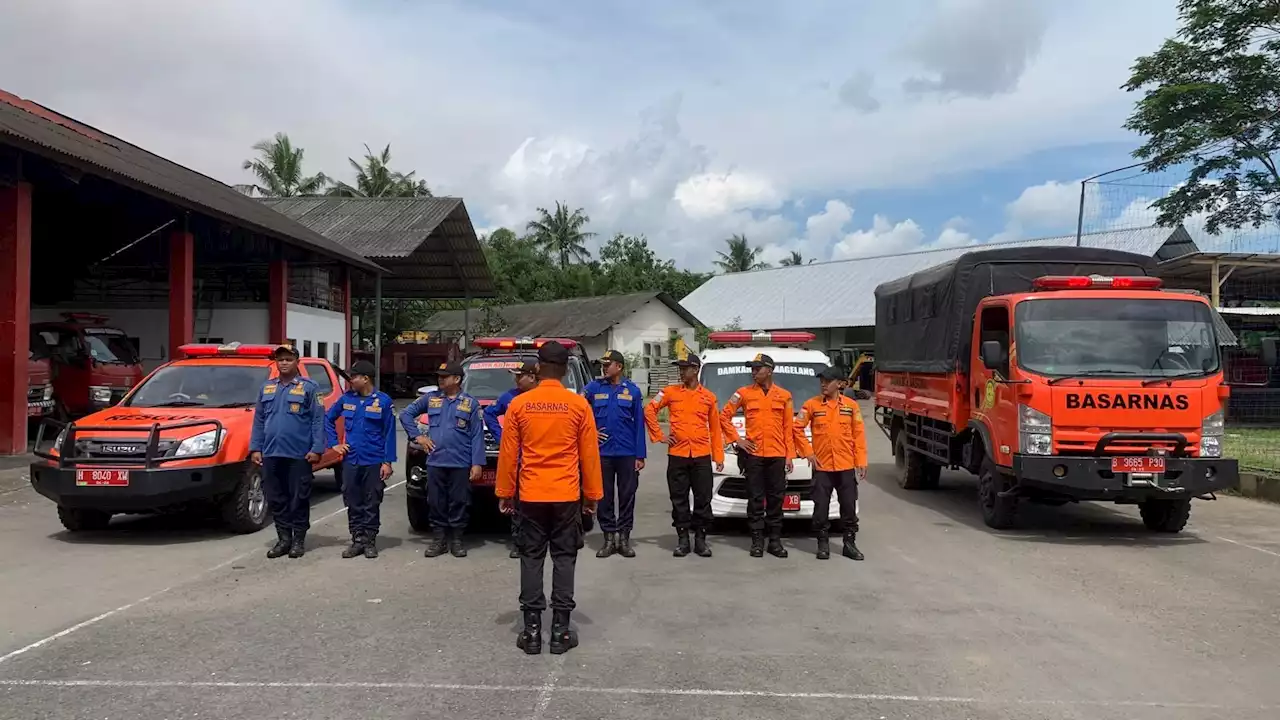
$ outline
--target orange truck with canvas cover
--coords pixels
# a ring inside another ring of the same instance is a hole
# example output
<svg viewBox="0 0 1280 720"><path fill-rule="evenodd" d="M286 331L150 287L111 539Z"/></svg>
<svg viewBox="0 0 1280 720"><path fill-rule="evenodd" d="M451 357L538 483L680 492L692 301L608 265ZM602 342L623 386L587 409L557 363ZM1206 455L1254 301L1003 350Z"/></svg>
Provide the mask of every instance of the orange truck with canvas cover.
<svg viewBox="0 0 1280 720"><path fill-rule="evenodd" d="M148 375L117 404L65 425L48 418L37 433L36 454L40 459L29 466L33 489L56 503L63 526L72 531L104 529L114 514L158 513L197 507L214 508L233 532L255 532L270 523L259 467L250 462L248 448L257 398L264 383L277 374L272 355L276 345L232 345L185 345L178 348L182 357L161 366ZM343 391L337 371L324 359L303 357L299 362L299 372L316 382L326 408L335 403ZM318 469L335 466L341 458L329 448L314 467ZM59 430L52 446L42 450L46 428ZM345 433L339 423L340 442Z"/></svg>
<svg viewBox="0 0 1280 720"><path fill-rule="evenodd" d="M1227 394L1212 307L1201 295L1163 290L1150 257L1106 249L1023 247L979 251L876 287L876 421L891 440L903 489L936 488L942 468L960 468L977 475L981 514L988 527L1011 528L1020 501L1056 505L1087 500L1139 505L1144 524L1156 532L1179 532L1186 525L1192 501L1238 484L1238 462L1221 456Z"/></svg>

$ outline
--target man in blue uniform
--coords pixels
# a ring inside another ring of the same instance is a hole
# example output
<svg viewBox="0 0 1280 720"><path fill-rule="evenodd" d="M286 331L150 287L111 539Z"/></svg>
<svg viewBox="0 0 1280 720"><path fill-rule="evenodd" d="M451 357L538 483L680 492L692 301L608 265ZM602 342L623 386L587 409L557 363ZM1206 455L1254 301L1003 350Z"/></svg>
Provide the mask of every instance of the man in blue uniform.
<svg viewBox="0 0 1280 720"><path fill-rule="evenodd" d="M438 372L439 389L420 396L400 414L400 420L408 435L427 455L429 515L436 534L424 553L425 557L437 557L448 552L460 559L468 554L461 541L468 521L471 489L471 483L479 480L485 460L482 411L478 401L461 391L463 372L460 364L451 362L440 365ZM425 411L428 418L428 434L420 434L416 419Z"/></svg>
<svg viewBox="0 0 1280 720"><path fill-rule="evenodd" d="M264 383L258 394L249 448L251 461L262 467L263 485L270 510L274 518L279 539L266 555L274 559L287 553L292 558L301 558L305 551L305 537L309 527L309 501L313 476L312 464L318 461L324 448L323 403L317 384L298 374L298 352L290 346L281 344L274 352L278 375Z"/></svg>
<svg viewBox="0 0 1280 720"><path fill-rule="evenodd" d="M634 525L635 498L638 487L638 472L645 466L646 450L643 396L639 388L623 375L625 364L622 354L615 350L610 350L601 357L602 379L590 382L582 392L592 408L599 439L604 496L597 512L604 542L596 557L605 558L616 553L629 558L636 556L629 537Z"/></svg>
<svg viewBox="0 0 1280 720"><path fill-rule="evenodd" d="M377 557L376 538L380 528L380 506L384 496L386 480L392 475L396 454L395 416L391 397L373 387L375 368L369 361L358 361L350 368L350 388L326 413L326 432L328 444L343 456L342 468L344 480L342 492L347 509L351 543L341 556L345 558L352 558L360 555L372 559ZM345 443L338 444L337 420L340 416L344 421Z"/></svg>
<svg viewBox="0 0 1280 720"><path fill-rule="evenodd" d="M484 417L485 425L493 436L496 444L500 447L501 443L502 430L500 419L506 412L512 399L519 394L537 386L536 365L531 362L523 362L520 366L509 371L515 376L515 386L501 395L495 402L484 409ZM511 515L511 537L509 545L509 558L519 558L519 513L514 511ZM513 504L518 502L518 490L517 497L513 498Z"/></svg>

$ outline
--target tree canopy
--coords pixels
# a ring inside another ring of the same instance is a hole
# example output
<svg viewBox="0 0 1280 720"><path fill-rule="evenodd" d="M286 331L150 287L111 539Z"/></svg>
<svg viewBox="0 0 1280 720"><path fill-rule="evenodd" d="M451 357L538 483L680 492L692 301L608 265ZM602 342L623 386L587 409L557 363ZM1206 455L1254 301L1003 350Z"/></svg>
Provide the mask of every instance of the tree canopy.
<svg viewBox="0 0 1280 720"><path fill-rule="evenodd" d="M258 142L251 148L257 152L257 157L243 161L242 168L250 171L258 182L235 186L239 190L247 194L268 197L287 197L317 195L331 182L322 172L308 177L302 171L304 150L293 146L286 133L277 133L273 139Z"/></svg>
<svg viewBox="0 0 1280 720"><path fill-rule="evenodd" d="M752 248L748 240L744 235L735 234L726 240L727 250L718 252L718 258L714 264L727 273L752 271L769 267L768 263L763 262L758 259L762 251L759 247Z"/></svg>

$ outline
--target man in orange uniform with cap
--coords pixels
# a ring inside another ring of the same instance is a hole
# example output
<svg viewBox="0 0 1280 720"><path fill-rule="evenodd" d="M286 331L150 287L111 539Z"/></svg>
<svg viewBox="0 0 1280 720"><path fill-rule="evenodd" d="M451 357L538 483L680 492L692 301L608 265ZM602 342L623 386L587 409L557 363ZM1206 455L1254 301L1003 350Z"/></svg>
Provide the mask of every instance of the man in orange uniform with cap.
<svg viewBox="0 0 1280 720"><path fill-rule="evenodd" d="M693 526L695 536L693 551L702 558L713 555L706 543L706 532L713 519L711 508L713 488L712 461L720 472L724 467L724 449L716 399L713 393L699 383L700 358L690 353L687 358L674 363L679 367L681 383L667 386L646 406L644 417L650 440L668 444L667 480L672 506L672 519L679 538L673 556L685 557L690 553L689 530ZM656 415L663 408L669 408L669 434L664 438ZM689 498L692 489L693 509L691 514Z"/></svg>
<svg viewBox="0 0 1280 720"><path fill-rule="evenodd" d="M846 379L834 367L827 367L819 374L821 394L806 401L796 416L794 441L800 453L807 457L813 469L812 499L814 504L813 525L817 538L817 559L829 559L830 500L833 489L837 494L844 531L843 556L859 561L864 559L855 542L858 526L857 509L858 481L865 477L867 462L865 428L858 403L840 393ZM811 428L812 445L805 437L804 428Z"/></svg>
<svg viewBox="0 0 1280 720"><path fill-rule="evenodd" d="M541 653L541 616L547 605L542 574L549 549L553 563L551 602L553 617L550 651L556 655L578 646L577 634L570 626L577 555L580 548L582 512L594 513L603 493L598 434L590 405L585 399L562 385L570 357L567 348L552 340L538 349L537 386L513 398L508 408L500 448L495 492L504 513L518 512L521 535L521 589L519 599L524 616L524 629L516 643L527 654ZM519 505L513 501L518 489Z"/></svg>
<svg viewBox="0 0 1280 720"><path fill-rule="evenodd" d="M775 364L770 356L758 353L748 365L752 370L753 384L741 388L731 396L721 412L722 430L727 437L736 439L740 467L745 475L748 493L747 515L752 538L750 556L762 557L765 551L763 537L765 529L769 532L768 553L784 559L789 554L781 543L782 507L786 486L786 474L792 472L795 455L793 398L789 392L773 383L772 375ZM745 436L740 438L731 420L740 408L745 412Z"/></svg>

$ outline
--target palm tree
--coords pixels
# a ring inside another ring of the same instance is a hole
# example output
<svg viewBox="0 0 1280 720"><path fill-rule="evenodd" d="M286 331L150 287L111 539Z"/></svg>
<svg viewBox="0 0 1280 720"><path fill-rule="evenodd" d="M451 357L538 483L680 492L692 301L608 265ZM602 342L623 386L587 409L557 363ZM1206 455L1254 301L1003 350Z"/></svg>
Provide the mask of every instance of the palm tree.
<svg viewBox="0 0 1280 720"><path fill-rule="evenodd" d="M391 156L389 143L379 154L375 155L366 143L366 151L363 164L349 158L349 162L356 174L355 186L342 182L335 182L328 191L329 195L348 197L430 197L431 193L425 181L414 179L415 171L407 174L392 171L389 166Z"/></svg>
<svg viewBox="0 0 1280 720"><path fill-rule="evenodd" d="M791 251L790 255L780 261L780 266L798 266L804 264L804 261L802 255L799 251Z"/></svg>
<svg viewBox="0 0 1280 720"><path fill-rule="evenodd" d="M528 223L526 229L540 248L558 257L561 268L567 268L571 260L584 261L590 258L590 254L585 245L585 241L596 234L584 229L590 220L581 207L570 212L567 206L557 201L553 213L543 208L538 208L539 219Z"/></svg>
<svg viewBox="0 0 1280 720"><path fill-rule="evenodd" d="M719 259L714 262L720 268L727 273L751 271L768 268L768 264L757 260L762 249L758 247L752 249L748 240L744 235L735 234L726 240L728 251L718 251Z"/></svg>
<svg viewBox="0 0 1280 720"><path fill-rule="evenodd" d="M329 180L323 173L305 177L302 168L304 149L293 147L286 133L277 133L272 140L261 141L252 146L259 156L255 159L245 160L242 167L252 172L258 183L236 185L236 189L246 194L267 197L289 197L315 195L321 192Z"/></svg>

